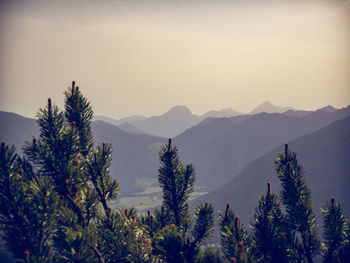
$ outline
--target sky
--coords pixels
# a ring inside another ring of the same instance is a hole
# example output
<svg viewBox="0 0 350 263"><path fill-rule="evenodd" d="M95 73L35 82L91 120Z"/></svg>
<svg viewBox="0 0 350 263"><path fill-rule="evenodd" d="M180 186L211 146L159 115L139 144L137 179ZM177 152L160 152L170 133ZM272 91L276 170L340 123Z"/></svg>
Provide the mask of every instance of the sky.
<svg viewBox="0 0 350 263"><path fill-rule="evenodd" d="M29 0L4 1L0 1L0 110L13 112L29 117L34 117L39 108L45 105L48 97L62 108L64 99L63 92L74 80L91 103L96 115L105 115L116 119L132 115L159 115L176 105L186 105L194 114L202 114L210 110L232 108L240 112L249 112L265 100L279 106L291 106L297 109L312 110L330 105L340 108L350 105L350 1L334 0L278 0L245 1L241 0L194 0L190 1L152 0L63 0L59 1Z"/></svg>

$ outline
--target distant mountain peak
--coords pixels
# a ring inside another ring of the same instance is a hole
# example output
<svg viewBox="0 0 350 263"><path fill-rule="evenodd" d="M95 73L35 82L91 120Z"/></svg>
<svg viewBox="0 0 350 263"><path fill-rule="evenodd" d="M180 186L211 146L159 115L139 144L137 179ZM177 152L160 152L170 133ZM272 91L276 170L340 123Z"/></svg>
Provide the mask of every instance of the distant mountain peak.
<svg viewBox="0 0 350 263"><path fill-rule="evenodd" d="M169 109L169 111L168 111L163 115L192 115L192 113L190 109L189 109L185 106L179 105L177 105Z"/></svg>
<svg viewBox="0 0 350 263"><path fill-rule="evenodd" d="M251 114L255 114L263 112L270 113L281 113L294 109L291 107L281 107L274 105L267 100L266 100L255 108L254 110L249 113Z"/></svg>
<svg viewBox="0 0 350 263"><path fill-rule="evenodd" d="M274 105L269 101L267 100L265 101L264 102L259 105L261 106L276 106Z"/></svg>
<svg viewBox="0 0 350 263"><path fill-rule="evenodd" d="M337 111L337 109L330 105L327 106L322 108L319 110L323 110L328 112L333 113Z"/></svg>

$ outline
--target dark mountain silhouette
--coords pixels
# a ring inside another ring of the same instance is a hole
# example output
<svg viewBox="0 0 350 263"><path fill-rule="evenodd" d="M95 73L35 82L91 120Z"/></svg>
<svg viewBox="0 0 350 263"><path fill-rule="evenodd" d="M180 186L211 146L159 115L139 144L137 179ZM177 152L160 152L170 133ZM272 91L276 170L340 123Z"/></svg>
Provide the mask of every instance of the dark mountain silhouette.
<svg viewBox="0 0 350 263"><path fill-rule="evenodd" d="M128 133L108 123L101 121L93 121L92 126L95 142L98 143L107 142L112 144L113 150L111 173L117 180L120 185L122 194L129 194L141 191L145 185L151 185L157 183L157 169L159 161L158 153L160 148L166 141L165 139L149 135L141 134Z"/></svg>
<svg viewBox="0 0 350 263"><path fill-rule="evenodd" d="M5 142L9 145L15 144L18 150L24 145L24 141L30 140L34 136L38 136L39 132L36 121L35 119L27 118L17 114L13 113L0 111L0 140Z"/></svg>
<svg viewBox="0 0 350 263"><path fill-rule="evenodd" d="M348 154L350 147L350 117L348 117L337 121L313 133L308 134L289 142L289 148L297 153L298 158L304 168L306 181L312 192L314 210L320 223L320 210L321 205L334 196L340 201L347 217L350 217L350 194L349 190L350 180L350 164ZM274 159L277 153L283 151L284 148L283 143L251 163L235 177L219 188L206 195L200 197L194 201L195 203L203 201L214 203L215 209L224 210L226 203L230 203L235 212L239 215L241 220L247 224L250 218L253 214L260 195L265 194L266 188L266 183L270 181L272 186L272 191L276 193L280 191L280 184L274 169Z"/></svg>
<svg viewBox="0 0 350 263"><path fill-rule="evenodd" d="M250 112L250 114L255 114L264 112L269 113L281 113L294 109L291 107L282 107L276 106L272 104L268 101L266 101L256 107L255 109Z"/></svg>
<svg viewBox="0 0 350 263"><path fill-rule="evenodd" d="M173 106L170 110L163 114L158 116L153 116L148 118L140 116L133 116L121 119L122 120L116 120L108 117L100 116L95 117L94 120L101 120L117 126L127 123L135 127L144 133L150 134L166 138L173 137L181 133L187 129L197 124L201 121L207 118L212 117L220 118L223 117L230 117L239 115L240 113L230 108L225 109L216 111L210 111L202 115L197 115L193 114L187 107L183 106ZM130 130L120 127L124 130L128 131Z"/></svg>
<svg viewBox="0 0 350 263"><path fill-rule="evenodd" d="M141 134L128 133L115 126L102 121L93 121L92 126L95 143L100 143L105 142L112 143L113 149L113 159L111 171L112 176L117 179L123 195L143 190L143 186L156 183L156 175L158 163L158 153L160 146L167 141L162 138ZM35 119L29 119L13 113L0 112L0 140L10 145L14 144L19 154L26 141L31 140L32 136L38 136L39 132Z"/></svg>
<svg viewBox="0 0 350 263"><path fill-rule="evenodd" d="M103 116L98 116L94 117L94 120L101 120L117 126L126 123L132 125L140 130L144 133L166 138L174 137L178 135L208 118L229 118L239 116L248 116L234 110L231 108L221 109L223 110L210 111L202 115L193 114L187 107L178 105L173 107L168 111L162 115L149 117L149 118L141 116L132 116L118 120ZM266 101L253 110L250 114L255 114L263 112L270 113L280 113L290 110L289 114L293 114L296 116L302 116L309 112L303 111L297 112L293 111L291 107L279 107L271 104L270 102ZM131 131L122 127L121 128L126 131Z"/></svg>
<svg viewBox="0 0 350 263"><path fill-rule="evenodd" d="M208 118L174 138L174 142L179 148L180 156L184 163L193 163L196 169L198 184L212 190L220 186L235 176L251 162L272 149L284 141L290 141L297 137L314 131L327 125L336 120L350 115L350 107L332 113L324 110L318 110L302 117L295 117L282 114L270 114L264 113L253 115L246 115L229 118ZM102 121L94 121L92 126L96 143L105 142L111 142L114 150L113 157L112 174L120 184L123 194L130 194L142 190L143 186L157 184L157 171L159 163L158 156L158 151L161 145L166 143L166 139L149 135L126 132L115 126ZM38 136L38 131L35 120L22 117L13 113L0 112L0 141L4 141L8 144L15 144L18 150L24 145L24 141L31 139L32 135Z"/></svg>
<svg viewBox="0 0 350 263"><path fill-rule="evenodd" d="M307 115L313 111L309 111L293 110L287 110L289 111L285 111L283 114L288 116L297 117L302 117Z"/></svg>
<svg viewBox="0 0 350 263"><path fill-rule="evenodd" d="M193 115L189 109L183 106L175 106L167 112L160 116L153 116L149 118L142 120L138 120L129 122L140 129L145 131L150 134L156 135L162 137L172 137L180 133L190 127L198 123L200 120L197 115Z"/></svg>
<svg viewBox="0 0 350 263"><path fill-rule="evenodd" d="M332 113L324 110L319 110L310 113L302 117L295 117L277 113L272 114L264 113L253 115L238 116L231 118L207 119L174 138L174 143L179 146L180 156L187 163L193 163L196 168L197 174L197 181L200 185L212 188L218 187L237 174L252 161L274 148L282 142L292 140L300 136L317 130L329 124L334 121L350 115L350 106Z"/></svg>

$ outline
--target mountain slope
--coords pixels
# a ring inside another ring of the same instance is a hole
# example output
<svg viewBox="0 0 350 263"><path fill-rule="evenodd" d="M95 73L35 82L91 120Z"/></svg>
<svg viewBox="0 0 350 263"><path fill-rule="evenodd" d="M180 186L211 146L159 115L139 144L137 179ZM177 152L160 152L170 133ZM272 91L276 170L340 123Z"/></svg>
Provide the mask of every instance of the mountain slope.
<svg viewBox="0 0 350 263"><path fill-rule="evenodd" d="M179 148L180 157L187 163L193 163L196 168L197 174L197 182L201 185L214 189L224 183L237 174L252 161L274 148L282 142L292 140L300 136L317 130L329 124L334 121L350 115L350 107L332 113L327 111L321 110L316 111L302 117L298 117L275 113L273 114L262 113L254 115L237 116L232 118L208 119L193 127L178 136L174 138L174 142Z"/></svg>
<svg viewBox="0 0 350 263"><path fill-rule="evenodd" d="M112 118L104 116L94 116L93 121L98 121L98 120L106 122L116 126L122 125L124 123L128 123L134 121L138 121L146 119L146 117L140 116L132 116L123 118L119 120Z"/></svg>
<svg viewBox="0 0 350 263"><path fill-rule="evenodd" d="M93 121L92 127L95 143L100 143L105 142L112 143L113 149L113 155L111 171L112 176L117 179L123 194L133 193L144 190L142 186L157 183L158 153L160 146L164 144L166 140L158 137L141 134L128 133L115 126L102 121ZM35 120L23 117L16 114L4 112L0 112L0 141L3 141L10 145L14 144L19 154L26 140L30 140L33 136L39 136L38 128Z"/></svg>
<svg viewBox="0 0 350 263"><path fill-rule="evenodd" d="M131 121L130 123L140 129L145 131L150 134L162 137L168 137L166 138L172 137L180 133L190 127L196 124L200 121L198 116L192 114L190 110L183 106L175 106L167 112L162 115L158 116L153 116L149 118L143 120L139 120Z"/></svg>
<svg viewBox="0 0 350 263"><path fill-rule="evenodd" d="M350 115L350 107L333 113L322 110L314 112L302 117L294 117L281 114L271 114L263 113L255 115L246 115L229 118L208 118L180 135L174 138L174 143L178 146L181 159L185 163L193 163L196 169L197 182L200 186L204 186L209 190L213 190L226 182L236 175L251 162L275 147L284 141L289 141L299 136L316 130L327 125L337 119ZM142 186L149 185L157 183L157 171L159 163L158 156L158 151L161 145L166 143L166 139L150 135L128 133L110 124L100 121L94 121L92 125L95 138L95 142L111 142L114 150L113 156L112 175L119 181L123 194L134 193L142 190ZM6 113L0 113L0 141L4 141L10 144L15 144L18 150L24 145L24 141L31 139L32 135L39 135L35 120L22 117L18 115Z"/></svg>
<svg viewBox="0 0 350 263"><path fill-rule="evenodd" d="M15 144L18 150L19 149L24 146L24 142L31 139L33 135L34 136L38 136L39 132L36 121L35 119L27 118L14 113L0 111L0 140L5 142L9 145Z"/></svg>
<svg viewBox="0 0 350 263"><path fill-rule="evenodd" d="M140 129L129 123L125 122L125 123L118 125L117 127L122 130L129 133L140 134L146 134L146 132L145 132Z"/></svg>
<svg viewBox="0 0 350 263"><path fill-rule="evenodd" d="M181 133L187 129L194 126L204 119L209 118L213 118L230 117L239 115L239 113L230 108L225 109L217 111L210 111L202 115L197 115L193 114L187 107L178 105L173 107L163 114L158 116L153 116L148 118L140 116L133 116L121 119L122 120L116 120L108 117L100 116L95 117L94 120L101 120L117 126L124 125L122 124L127 123L135 127L140 130L144 133L150 134L161 137L168 138L173 137ZM124 127L120 127L125 130L129 131L128 129L124 129Z"/></svg>
<svg viewBox="0 0 350 263"><path fill-rule="evenodd" d="M143 190L143 186L153 184L157 182L157 169L159 161L158 160L158 152L160 148L166 141L165 139L149 135L128 133L108 123L100 121L96 121L92 123L92 127L95 141L97 143L107 142L112 144L113 149L111 173L117 180L120 185L123 194L128 194L137 192Z"/></svg>
<svg viewBox="0 0 350 263"><path fill-rule="evenodd" d="M350 195L349 191L350 179L350 164L348 154L350 146L350 117L347 118L339 120L313 133L299 137L289 143L289 148L297 153L298 158L304 168L306 181L311 189L314 207L314 210L320 220L320 215L319 208L334 195L341 203L347 216L350 216ZM258 201L258 197L266 192L266 182L271 182L273 192L278 192L280 188L280 184L274 169L274 165L273 161L277 152L283 151L283 145L281 145L249 164L241 173L221 187L195 200L195 202L206 201L213 203L216 209L224 209L226 203L231 203L234 210L240 217L244 223L248 223L249 218L253 215L254 209Z"/></svg>

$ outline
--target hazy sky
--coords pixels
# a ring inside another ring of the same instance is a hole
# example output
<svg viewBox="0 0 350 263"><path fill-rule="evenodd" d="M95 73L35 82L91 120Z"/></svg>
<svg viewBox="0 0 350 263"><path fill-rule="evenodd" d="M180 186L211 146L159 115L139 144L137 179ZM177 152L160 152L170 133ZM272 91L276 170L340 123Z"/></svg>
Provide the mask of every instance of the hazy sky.
<svg viewBox="0 0 350 263"><path fill-rule="evenodd" d="M231 107L242 112L248 112L266 99L279 106L291 106L301 109L314 109L331 104L339 108L350 104L350 1L333 0L329 1L310 0L306 1L284 0L276 1L210 0L176 1L157 0L51 1L20 0L16 1L0 1L0 109L33 117L49 96L62 107L63 91L75 80L92 104L96 115L105 115L116 118L136 114L147 115L159 115L175 105L187 105L194 113L201 114L209 110Z"/></svg>

